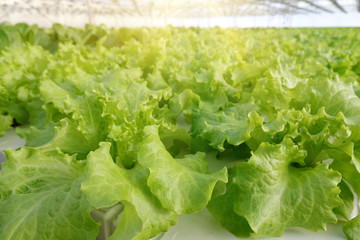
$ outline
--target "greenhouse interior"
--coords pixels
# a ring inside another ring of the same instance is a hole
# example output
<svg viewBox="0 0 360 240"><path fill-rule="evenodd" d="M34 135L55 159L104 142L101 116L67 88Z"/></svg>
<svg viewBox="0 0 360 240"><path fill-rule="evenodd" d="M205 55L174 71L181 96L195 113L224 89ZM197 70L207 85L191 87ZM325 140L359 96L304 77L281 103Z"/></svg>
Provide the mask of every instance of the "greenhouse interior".
<svg viewBox="0 0 360 240"><path fill-rule="evenodd" d="M0 0L0 20L12 23L25 22L29 24L37 24L42 27L51 27L55 22L75 27L81 27L85 24L104 24L110 27L163 27L169 25L177 26L222 27L338 27L351 27L360 26L360 0L354 0L181 0L175 1L167 0L59 0Z"/></svg>
<svg viewBox="0 0 360 240"><path fill-rule="evenodd" d="M276 240L360 240L360 0L0 0L0 240L7 240L215 240L257 239Z"/></svg>

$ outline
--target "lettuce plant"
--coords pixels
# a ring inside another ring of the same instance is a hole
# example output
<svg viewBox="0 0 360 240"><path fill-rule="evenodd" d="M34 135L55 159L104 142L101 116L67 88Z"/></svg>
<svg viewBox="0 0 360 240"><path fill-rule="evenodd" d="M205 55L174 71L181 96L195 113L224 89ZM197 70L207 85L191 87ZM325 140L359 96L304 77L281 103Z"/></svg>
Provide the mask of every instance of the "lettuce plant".
<svg viewBox="0 0 360 240"><path fill-rule="evenodd" d="M105 212L117 226L108 235L108 239L150 239L176 224L178 214L191 214L207 207L222 226L238 237L254 238L280 236L290 227L301 227L311 231L326 230L327 223L342 223L345 237L351 240L359 239L360 225L359 216L354 216L354 202L360 192L360 36L358 29L237 29L164 28L110 29L103 26L86 26L82 30L56 24L48 30L22 24L16 25L0 24L0 135L5 134L6 130L15 127L17 134L26 140L26 146L16 150L5 150L7 160L1 164L0 179L0 239L96 239L102 222L94 220L96 213ZM119 205L124 207L123 214L118 214ZM214 163L223 167L213 169Z"/></svg>

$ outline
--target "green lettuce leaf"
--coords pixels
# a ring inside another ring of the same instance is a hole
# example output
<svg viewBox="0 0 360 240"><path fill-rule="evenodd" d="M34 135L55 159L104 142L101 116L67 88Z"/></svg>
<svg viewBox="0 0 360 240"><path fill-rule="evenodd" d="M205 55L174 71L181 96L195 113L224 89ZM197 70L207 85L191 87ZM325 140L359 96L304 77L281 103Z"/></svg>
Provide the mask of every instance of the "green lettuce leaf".
<svg viewBox="0 0 360 240"><path fill-rule="evenodd" d="M326 222L336 222L337 218L333 212L334 208L344 203L339 197L340 190L337 186L341 179L341 175L337 172L328 168L325 164L320 164L313 168L305 166L304 160L306 153L298 149L289 139L285 139L281 144L275 145L264 143L260 145L248 162L244 163L239 163L232 172L228 185L230 192L226 192L225 195L214 198L213 202L209 207L211 212L216 212L215 216L220 214L221 207L217 207L223 201L223 198L233 199L232 205L234 213L246 219L252 231L251 237L281 236L286 228L297 226L305 228L314 231L321 229L326 229Z"/></svg>
<svg viewBox="0 0 360 240"><path fill-rule="evenodd" d="M226 167L215 173L209 172L207 164L204 160L205 154L199 153L192 155L187 155L181 159L174 159L165 148L158 135L158 130L156 126L147 126L144 130L144 139L140 147L137 155L138 161L141 165L150 170L150 175L148 179L148 184L152 193L158 198L164 207L179 214L185 213L189 214L200 210L206 206L211 197L215 185L218 181L227 182L227 174Z"/></svg>
<svg viewBox="0 0 360 240"><path fill-rule="evenodd" d="M168 229L177 222L177 217L175 213L164 208L156 197L151 193L147 183L150 171L138 165L131 169L122 168L115 164L110 154L110 143L101 143L100 148L88 155L86 175L81 188L91 205L97 209L111 206L121 202L125 207L121 220L115 232L111 235L109 239L148 239Z"/></svg>
<svg viewBox="0 0 360 240"><path fill-rule="evenodd" d="M117 155L116 162L123 165L128 168L132 167L136 161L136 154L138 150L139 144L142 140L144 134L143 130L145 126L154 124L159 125L161 129L174 129L175 125L175 120L169 113L167 102L172 94L171 89L152 90L148 88L145 83L129 82L127 78L120 77L117 83L114 79L114 85L119 84L120 86L114 90L112 86L107 86L109 91L104 94L99 92L104 109L104 116L109 117L109 132L108 137L115 141L114 147ZM110 80L114 74L122 76L124 75L123 71L117 71L109 75Z"/></svg>
<svg viewBox="0 0 360 240"><path fill-rule="evenodd" d="M231 144L237 146L251 138L251 133L254 129L256 125L256 114L255 110L258 108L251 102L249 103L231 105L223 110L213 112L206 109L198 109L194 108L192 114L192 124L191 128L192 134L210 142L211 146L221 151L225 150L223 146L224 142L226 141Z"/></svg>
<svg viewBox="0 0 360 240"><path fill-rule="evenodd" d="M0 114L0 136L4 135L6 131L6 130L10 129L13 122L13 118L9 115L6 115Z"/></svg>
<svg viewBox="0 0 360 240"><path fill-rule="evenodd" d="M91 206L85 198L80 189L85 163L77 161L72 157L56 151L46 152L40 149L24 148L18 151L6 150L7 158L0 172L0 238L5 240L16 239L32 239L36 240L55 239L95 239L98 232L98 226L90 216Z"/></svg>
<svg viewBox="0 0 360 240"><path fill-rule="evenodd" d="M78 125L78 130L84 134L84 136L94 141L99 142L102 138L107 133L106 124L102 115L102 107L96 96L94 94L87 92L81 95L74 95L58 86L58 85L51 81L43 81L40 86L40 90L43 97L45 103L53 103L56 108L62 113L65 114L70 115L73 120L77 121Z"/></svg>
<svg viewBox="0 0 360 240"><path fill-rule="evenodd" d="M344 224L343 226L343 230L348 240L358 240L360 235L360 215L358 215L358 216L354 218L350 221Z"/></svg>
<svg viewBox="0 0 360 240"><path fill-rule="evenodd" d="M344 204L341 205L334 209L334 213L342 217L346 220L349 220L354 209L354 194L348 184L343 180L338 184L338 186L341 190L339 197L342 199Z"/></svg>
<svg viewBox="0 0 360 240"><path fill-rule="evenodd" d="M74 94L63 89L54 82L48 80L42 82L40 86L40 91L45 103L52 104L58 111L58 112L66 117L57 121L58 125L54 128L55 132L53 137L46 145L52 148L58 147L65 152L70 153L81 153L84 157L88 152L97 148L99 142L107 136L108 132L108 119L102 116L102 105L94 94L86 92L80 95Z"/></svg>
<svg viewBox="0 0 360 240"><path fill-rule="evenodd" d="M54 127L58 125L59 118L63 118L55 108L50 104L45 104L41 101L33 101L27 104L27 110L29 113L29 123L26 125L20 126L16 128L16 134L25 139L26 139L26 146L34 147L38 147L43 145L49 142L53 138L54 134Z"/></svg>
<svg viewBox="0 0 360 240"><path fill-rule="evenodd" d="M233 180L235 176L234 168L231 168L228 170L229 174L229 182L226 187L226 193L220 196L216 196L212 198L207 207L208 209L221 225L229 231L236 236L240 238L248 238L252 237L253 231L250 226L248 222L244 217L237 214L234 210L233 206L237 199L237 189L234 185L230 184Z"/></svg>
<svg viewBox="0 0 360 240"><path fill-rule="evenodd" d="M98 141L90 140L83 135L78 129L76 125L67 118L60 120L59 125L54 127L54 133L51 139L45 144L41 145L41 149L48 150L60 149L65 153L74 154L78 154L79 158L82 159L86 158L86 156L91 150L95 150L98 146Z"/></svg>
<svg viewBox="0 0 360 240"><path fill-rule="evenodd" d="M340 81L333 81L327 80L325 81L318 82L313 86L313 90L311 96L311 108L312 112L317 112L320 108L325 107L325 112L332 116L336 116L340 111L345 117L345 121L347 124L357 126L360 122L360 99L355 93L352 85L344 83Z"/></svg>
<svg viewBox="0 0 360 240"><path fill-rule="evenodd" d="M24 45L17 46L16 45L9 47L8 51L1 52L0 69L1 76L0 81L0 112L5 112L16 120L17 123L24 124L28 122L29 114L26 110L27 103L33 100L38 100L39 96L39 83L42 79L42 76L49 63L50 53L38 46Z"/></svg>
<svg viewBox="0 0 360 240"><path fill-rule="evenodd" d="M323 151L326 157L333 159L333 161L330 166L333 169L341 173L343 179L352 186L353 191L357 194L360 194L360 187L358 183L360 180L360 162L356 159L354 149L354 143L349 143L343 145L336 148L328 149L324 149Z"/></svg>

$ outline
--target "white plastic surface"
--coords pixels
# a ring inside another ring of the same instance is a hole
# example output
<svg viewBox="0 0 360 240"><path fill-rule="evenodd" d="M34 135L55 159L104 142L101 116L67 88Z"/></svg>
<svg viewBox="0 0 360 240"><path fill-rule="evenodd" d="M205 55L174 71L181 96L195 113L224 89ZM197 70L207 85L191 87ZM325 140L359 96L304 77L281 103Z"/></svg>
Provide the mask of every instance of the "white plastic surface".
<svg viewBox="0 0 360 240"><path fill-rule="evenodd" d="M180 215L177 225L173 227L162 236L161 240L230 240L248 239L246 238L237 238L219 225L214 217L209 213L207 209L204 209L197 213L189 215ZM292 228L287 230L282 237L270 238L263 238L261 239L274 240L302 240L306 239L311 240L346 240L346 237L343 232L340 224L328 224L327 231L311 232L301 228Z"/></svg>
<svg viewBox="0 0 360 240"><path fill-rule="evenodd" d="M0 150L6 149L10 148L15 150L16 149L21 147L25 145L25 140L21 139L20 137L16 135L15 130L16 129L10 129L12 130L8 130L6 134L4 136L0 137Z"/></svg>
<svg viewBox="0 0 360 240"><path fill-rule="evenodd" d="M12 149L16 149L21 147L24 146L25 142L25 141L15 134L15 130L14 129L8 130L5 136L0 137L0 164L6 160L6 157L3 151L2 150L11 148ZM0 166L0 170L1 168L1 164Z"/></svg>

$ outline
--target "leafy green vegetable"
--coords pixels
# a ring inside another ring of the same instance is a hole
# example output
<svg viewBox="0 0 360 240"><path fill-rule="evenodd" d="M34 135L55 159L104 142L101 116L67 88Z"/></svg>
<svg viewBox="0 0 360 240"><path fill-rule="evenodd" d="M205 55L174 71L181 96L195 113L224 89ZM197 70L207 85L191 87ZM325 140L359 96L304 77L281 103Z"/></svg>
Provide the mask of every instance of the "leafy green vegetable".
<svg viewBox="0 0 360 240"><path fill-rule="evenodd" d="M343 230L348 239L358 239L360 229L359 217L353 218L354 202L360 194L360 36L359 29L223 29L177 28L169 26L165 28L122 28L118 29L89 25L79 29L56 24L46 30L35 25L1 23L0 28L0 136L14 126L18 135L26 140L26 146L16 151L6 150L7 158L0 172L0 238L5 239L93 239L97 238L99 224L90 217L90 211L112 212L110 207L124 205L124 212L112 218L117 230L105 234L111 239L148 239L167 230L177 223L177 214L191 214L207 207L221 225L237 236L251 238L281 236L286 229L295 226L314 231L326 228L326 223L344 221ZM101 228L107 229L106 218Z"/></svg>
<svg viewBox="0 0 360 240"><path fill-rule="evenodd" d="M281 236L284 230L289 227L298 226L302 227L315 231L319 229L325 229L327 221L336 222L336 217L332 210L343 202L338 196L341 191L337 186L341 178L340 174L323 164L313 168L305 166L304 158L306 153L298 149L289 139L285 139L282 144L276 145L264 143L255 151L249 161L245 163L239 163L231 173L230 177L229 186L230 192L226 192L224 196L215 197L209 206L210 210L216 215L223 214L217 201L222 202L224 198L233 200L231 201L227 200L235 214L246 219L251 229L255 233L250 232L250 236L262 237L273 236ZM225 220L222 225L226 227L229 220Z"/></svg>
<svg viewBox="0 0 360 240"><path fill-rule="evenodd" d="M359 215L353 219L345 224L344 224L343 228L344 232L346 235L348 239L353 240L357 240L359 237L360 233L359 228L360 230L360 215Z"/></svg>
<svg viewBox="0 0 360 240"><path fill-rule="evenodd" d="M0 123L1 121L0 130L0 136L4 135L6 130L11 128L12 123L13 121L12 117L8 115L2 115L4 114L0 115Z"/></svg>
<svg viewBox="0 0 360 240"><path fill-rule="evenodd" d="M116 239L147 239L152 237L163 231L167 230L178 221L175 213L164 208L156 197L151 193L149 188L146 183L150 172L145 168L137 166L130 170L119 167L113 161L109 152L110 148L110 143L101 143L99 149L89 154L88 160L87 171L81 188L91 205L97 208L109 207L119 202L123 203L125 207L125 211L118 227L111 238Z"/></svg>
<svg viewBox="0 0 360 240"><path fill-rule="evenodd" d="M162 144L157 132L156 126L148 126L144 129L145 137L137 155L139 163L150 170L150 174L148 180L148 185L151 191L160 201L165 208L170 209L178 214L185 213L192 213L200 210L205 207L210 199L215 184L219 181L227 182L227 172L225 168L216 173L210 173L207 164L203 159L206 155L202 153L198 153L194 155L187 155L181 159L173 159Z"/></svg>
<svg viewBox="0 0 360 240"><path fill-rule="evenodd" d="M7 158L1 169L0 182L0 224L0 239L59 239L65 236L68 239L84 239L95 238L98 232L97 225L90 216L91 206L84 196L80 189L85 165L85 161L77 161L72 157L57 151L51 151L47 152L40 149L23 148L18 151L6 150Z"/></svg>
<svg viewBox="0 0 360 240"><path fill-rule="evenodd" d="M233 145L239 145L249 139L251 133L255 127L255 123L253 117L251 116L257 113L250 112L256 110L256 105L250 103L242 104L231 106L221 111L211 112L205 109L194 109L192 116L192 127L194 135L198 135L202 138L209 141L212 146L220 150L224 150L223 145L225 141Z"/></svg>

